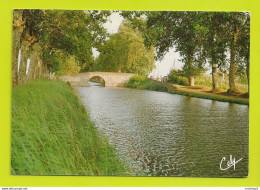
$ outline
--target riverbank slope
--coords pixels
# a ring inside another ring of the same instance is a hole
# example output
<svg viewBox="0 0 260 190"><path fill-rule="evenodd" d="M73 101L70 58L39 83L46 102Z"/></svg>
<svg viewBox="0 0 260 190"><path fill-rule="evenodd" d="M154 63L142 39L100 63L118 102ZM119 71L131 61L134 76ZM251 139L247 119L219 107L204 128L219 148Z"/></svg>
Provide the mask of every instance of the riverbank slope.
<svg viewBox="0 0 260 190"><path fill-rule="evenodd" d="M225 92L211 92L213 91L209 88L204 86L196 86L192 87L179 85L175 84L169 84L174 88L168 92L175 94L183 95L187 96L200 98L207 99L215 100L225 102L237 103L240 104L249 105L249 98L247 97L243 94L232 95L228 94Z"/></svg>
<svg viewBox="0 0 260 190"><path fill-rule="evenodd" d="M70 85L60 81L38 81L28 83L25 85L15 87L12 91L12 106L11 123L12 127L11 140L11 174L36 175L124 175L126 169L116 154L116 150L109 144L107 139L99 133L90 120L83 105L79 102L78 98L74 93Z"/></svg>
<svg viewBox="0 0 260 190"><path fill-rule="evenodd" d="M209 87L201 86L195 86L193 87L185 86L163 82L152 79L148 79L142 76L135 76L130 79L128 83L126 83L125 87L130 88L143 89L156 91L160 91L187 96L199 98L208 99L225 102L237 103L240 104L249 105L249 98L245 96L244 95L244 94L231 95L224 92L212 92Z"/></svg>
<svg viewBox="0 0 260 190"><path fill-rule="evenodd" d="M163 82L151 79L149 79L149 83L155 84L158 85L164 86L169 90L167 90L169 93L176 94L193 97L207 99L225 102L228 102L240 104L249 105L249 98L243 94L231 95L223 91L216 92L212 92L212 91L209 87L203 86L186 86L168 83L167 82Z"/></svg>

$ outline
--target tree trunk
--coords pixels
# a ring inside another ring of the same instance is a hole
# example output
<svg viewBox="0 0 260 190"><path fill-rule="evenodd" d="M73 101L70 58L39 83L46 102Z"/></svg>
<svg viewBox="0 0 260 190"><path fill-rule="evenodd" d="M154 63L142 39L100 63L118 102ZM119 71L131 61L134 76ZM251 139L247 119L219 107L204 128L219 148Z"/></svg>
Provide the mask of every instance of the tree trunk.
<svg viewBox="0 0 260 190"><path fill-rule="evenodd" d="M49 68L48 68L46 63L44 62L45 72L44 76L45 74L44 78L45 76L45 79L50 79L49 72Z"/></svg>
<svg viewBox="0 0 260 190"><path fill-rule="evenodd" d="M231 94L236 92L237 90L235 84L235 78L236 64L235 66L236 62L236 58L237 40L239 32L238 28L235 27L235 28L232 41L231 48L230 64L229 73L229 88L228 92L231 93Z"/></svg>
<svg viewBox="0 0 260 190"><path fill-rule="evenodd" d="M189 84L189 86L194 86L194 75L190 75L188 78Z"/></svg>
<svg viewBox="0 0 260 190"><path fill-rule="evenodd" d="M30 57L30 63L27 75L26 78L27 76L27 81L29 81L33 80L33 66L32 57Z"/></svg>
<svg viewBox="0 0 260 190"><path fill-rule="evenodd" d="M13 30L13 39L12 56L12 86L16 86L18 83L18 59L20 43L20 36L17 30Z"/></svg>
<svg viewBox="0 0 260 190"><path fill-rule="evenodd" d="M248 95L249 93L250 79L250 72L249 74L250 68L249 61L248 59L246 67L246 71L248 83Z"/></svg>
<svg viewBox="0 0 260 190"><path fill-rule="evenodd" d="M27 80L35 80L35 69L37 66L38 62L40 59L41 48L41 44L38 42L37 42L32 46L32 50L30 60L31 60L30 63L29 71L27 75Z"/></svg>
<svg viewBox="0 0 260 190"><path fill-rule="evenodd" d="M50 79L50 70L47 65L46 61L43 57L42 61L44 65L45 69L44 78L46 79Z"/></svg>
<svg viewBox="0 0 260 190"><path fill-rule="evenodd" d="M189 75L188 76L189 86L194 86L194 78L193 67L193 63L192 65L193 61L193 50L192 50L189 56L189 68L188 66L189 72L188 70Z"/></svg>
<svg viewBox="0 0 260 190"><path fill-rule="evenodd" d="M217 91L219 86L218 85L218 79L217 68L217 64L213 63L212 66L212 90L213 92Z"/></svg>
<svg viewBox="0 0 260 190"><path fill-rule="evenodd" d="M22 19L22 11L20 10L14 10L13 15L13 23L12 40L12 85L13 87L17 85L18 83L18 60L20 45L21 35L23 31L24 27L24 23Z"/></svg>
<svg viewBox="0 0 260 190"><path fill-rule="evenodd" d="M217 63L216 48L216 44L214 38L216 32L215 31L213 28L214 27L214 23L213 22L213 27L210 28L210 40L209 38L211 46L210 48L211 50L211 58L212 74L212 91L214 92L218 91L218 78Z"/></svg>
<svg viewBox="0 0 260 190"><path fill-rule="evenodd" d="M41 67L42 63L42 60L40 59L38 59L36 64L35 71L35 79L39 79L41 76L41 69L42 65Z"/></svg>
<svg viewBox="0 0 260 190"><path fill-rule="evenodd" d="M27 41L25 40L22 41L21 53L21 57L19 69L18 78L18 82L19 86L21 84L25 84L26 80L26 71L27 65L28 53L29 45Z"/></svg>
<svg viewBox="0 0 260 190"><path fill-rule="evenodd" d="M33 36L28 35L30 34L25 34L22 38L21 56L19 71L18 76L18 84L25 84L27 80L26 72L27 66L28 53L30 45L37 39Z"/></svg>
<svg viewBox="0 0 260 190"><path fill-rule="evenodd" d="M39 74L38 78L41 78L42 76L43 65L42 60L39 60Z"/></svg>
<svg viewBox="0 0 260 190"><path fill-rule="evenodd" d="M38 66L38 62L39 61L35 62L34 66L33 70L34 68L33 76L33 80L36 80L37 78L38 73L37 75L37 73L38 69L37 71Z"/></svg>
<svg viewBox="0 0 260 190"><path fill-rule="evenodd" d="M230 93L234 92L236 88L235 85L235 48L233 47L231 47L231 54L230 61L229 76L229 91Z"/></svg>
<svg viewBox="0 0 260 190"><path fill-rule="evenodd" d="M216 52L215 48L216 47L212 47L211 63L212 69L212 91L214 92L218 91L218 76L217 63ZM212 40L212 42L213 46L215 45L213 41L215 40Z"/></svg>

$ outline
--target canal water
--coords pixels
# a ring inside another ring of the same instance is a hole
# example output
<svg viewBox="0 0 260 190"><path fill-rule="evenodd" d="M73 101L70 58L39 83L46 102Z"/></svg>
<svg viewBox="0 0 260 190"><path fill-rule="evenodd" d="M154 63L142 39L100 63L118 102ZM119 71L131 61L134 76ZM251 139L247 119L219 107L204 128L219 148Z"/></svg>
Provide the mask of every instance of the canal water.
<svg viewBox="0 0 260 190"><path fill-rule="evenodd" d="M132 173L136 176L180 176L213 177L244 177L248 175L248 146L249 124L249 106L189 97L161 92L119 88L103 88L95 85L90 87L76 87L86 108L92 120L100 131L109 137L111 144L116 147L121 158L130 168ZM227 161L230 160L231 155L233 162L242 159L229 169ZM220 164L223 170L220 170Z"/></svg>

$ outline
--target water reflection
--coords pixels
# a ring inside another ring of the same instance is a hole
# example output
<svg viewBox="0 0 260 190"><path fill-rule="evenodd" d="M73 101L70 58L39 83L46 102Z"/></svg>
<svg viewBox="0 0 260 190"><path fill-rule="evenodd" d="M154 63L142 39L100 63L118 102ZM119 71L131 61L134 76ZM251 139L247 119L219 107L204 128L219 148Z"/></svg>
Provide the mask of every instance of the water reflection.
<svg viewBox="0 0 260 190"><path fill-rule="evenodd" d="M248 106L195 98L159 92L140 90L109 88L77 87L79 92L91 118L95 123L98 129L107 135L111 141L110 143L116 146L121 157L127 161L133 171L136 175L163 176L246 176L248 171ZM228 157L231 155L237 159L242 158L244 159L236 166L236 170L231 169L224 171L219 170L219 164L223 156Z"/></svg>
<svg viewBox="0 0 260 190"><path fill-rule="evenodd" d="M100 82L98 82L88 81L88 86L91 87L101 87L104 85Z"/></svg>

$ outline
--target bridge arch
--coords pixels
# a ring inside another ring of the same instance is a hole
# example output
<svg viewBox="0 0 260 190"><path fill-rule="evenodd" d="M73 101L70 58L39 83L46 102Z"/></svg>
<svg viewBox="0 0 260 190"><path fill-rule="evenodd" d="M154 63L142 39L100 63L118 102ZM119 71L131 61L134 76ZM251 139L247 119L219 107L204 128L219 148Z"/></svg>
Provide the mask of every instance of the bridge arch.
<svg viewBox="0 0 260 190"><path fill-rule="evenodd" d="M105 86L106 82L105 81L101 76L96 75L91 77L90 77L88 81L88 86L89 85L91 84L89 82L100 83L100 86Z"/></svg>

